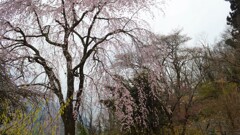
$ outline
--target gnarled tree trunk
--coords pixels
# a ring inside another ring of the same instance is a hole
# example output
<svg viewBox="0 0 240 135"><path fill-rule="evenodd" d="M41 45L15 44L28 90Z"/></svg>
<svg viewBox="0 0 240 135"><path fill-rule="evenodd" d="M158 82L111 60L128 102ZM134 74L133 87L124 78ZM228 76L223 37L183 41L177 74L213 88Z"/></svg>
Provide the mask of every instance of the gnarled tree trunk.
<svg viewBox="0 0 240 135"><path fill-rule="evenodd" d="M64 109L64 113L61 115L64 125L64 131L65 135L75 135L75 122L74 118L72 114L73 114L73 105L71 104L69 105Z"/></svg>

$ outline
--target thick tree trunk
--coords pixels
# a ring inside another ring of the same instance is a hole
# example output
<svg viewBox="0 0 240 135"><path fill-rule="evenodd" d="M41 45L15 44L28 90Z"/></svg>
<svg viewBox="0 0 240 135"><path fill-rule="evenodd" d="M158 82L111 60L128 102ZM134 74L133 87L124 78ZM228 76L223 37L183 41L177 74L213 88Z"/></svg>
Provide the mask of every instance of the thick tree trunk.
<svg viewBox="0 0 240 135"><path fill-rule="evenodd" d="M75 122L74 118L72 114L73 114L73 105L68 105L64 110L64 114L62 114L62 117L64 125L64 129L65 135L75 135Z"/></svg>

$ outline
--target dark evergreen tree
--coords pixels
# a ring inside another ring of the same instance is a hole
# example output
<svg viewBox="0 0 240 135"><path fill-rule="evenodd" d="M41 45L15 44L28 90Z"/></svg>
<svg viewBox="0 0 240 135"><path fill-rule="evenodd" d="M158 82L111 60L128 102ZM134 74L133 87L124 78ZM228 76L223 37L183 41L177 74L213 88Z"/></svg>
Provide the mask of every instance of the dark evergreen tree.
<svg viewBox="0 0 240 135"><path fill-rule="evenodd" d="M226 78L227 77L228 82L233 82L239 84L239 88L240 86L240 62L240 19L240 0L224 0L227 1L230 3L231 12L230 10L229 16L227 16L227 24L232 27L225 33L225 36L223 40L225 43L223 42L218 44L222 47L224 47L224 49L220 51L220 52L224 54L222 59L223 59L225 64L224 68Z"/></svg>
<svg viewBox="0 0 240 135"><path fill-rule="evenodd" d="M231 26L232 26L233 30L232 28L232 34L234 38L239 38L240 26L240 0L225 0L231 3L230 4L231 12L230 12L228 17L227 18L227 24Z"/></svg>
<svg viewBox="0 0 240 135"><path fill-rule="evenodd" d="M240 39L240 0L225 0L231 3L230 4L231 12L230 12L228 17L227 18L227 24L231 26L232 27L231 31L232 39L230 39L226 40L226 44L231 46L232 47L236 49L239 45L238 46Z"/></svg>

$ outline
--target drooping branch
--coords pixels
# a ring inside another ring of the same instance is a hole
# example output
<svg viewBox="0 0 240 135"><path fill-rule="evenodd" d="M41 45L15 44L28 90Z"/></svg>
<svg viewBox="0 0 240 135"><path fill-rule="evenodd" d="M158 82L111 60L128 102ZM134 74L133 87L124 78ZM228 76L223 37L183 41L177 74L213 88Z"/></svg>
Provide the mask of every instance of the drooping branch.
<svg viewBox="0 0 240 135"><path fill-rule="evenodd" d="M32 59L35 62L41 65L44 69L49 79L51 86L54 91L53 91L59 98L60 103L64 103L63 96L61 92L61 85L59 80L56 76L54 72L51 67L49 67L46 61L40 54L39 50L35 47L29 43L27 42L27 38L25 34L22 29L21 29L17 27L13 29L15 32L21 34L22 38L23 39L17 39L11 38L4 36L3 35L3 39L10 41L17 42L18 42L19 46L17 47L25 47L30 49L35 53L34 56L34 57L29 56L28 59ZM16 49L16 46L15 47Z"/></svg>
<svg viewBox="0 0 240 135"><path fill-rule="evenodd" d="M61 2L62 6L62 13L64 20L65 25L65 29L68 29L69 27L69 26L66 13L65 4L64 0L61 0L62 4Z"/></svg>
<svg viewBox="0 0 240 135"><path fill-rule="evenodd" d="M103 7L104 6L100 6L99 5L98 10L95 14L91 23L88 29L86 43L86 45L90 45L89 42L90 37L92 30L93 27L95 23L97 18L101 11ZM87 48L84 50L84 54L86 51L88 46L84 48Z"/></svg>
<svg viewBox="0 0 240 135"><path fill-rule="evenodd" d="M77 21L75 17L75 22L73 24L70 28L70 31L73 31L75 27L79 25L87 14L88 13L94 11L95 7L94 6L91 10L87 10L83 13L79 19L79 21L78 19ZM73 6L73 8L74 8L74 7ZM75 10L74 9L74 11L75 11Z"/></svg>
<svg viewBox="0 0 240 135"><path fill-rule="evenodd" d="M116 34L123 33L127 33L130 31L126 31L121 29L117 29L117 30L112 31L114 32L110 32L103 37L98 39L99 41L96 42L91 49L87 50L89 51L86 50L82 59L80 63L76 65L73 69L73 70L75 73L77 69L80 68L81 65L85 63L88 57L92 54L96 47L102 43L107 40L107 38Z"/></svg>
<svg viewBox="0 0 240 135"><path fill-rule="evenodd" d="M41 24L40 19L36 11L34 9L34 13L36 17L38 26L40 31L41 35L29 35L26 37L45 37L45 40L50 44L56 46L61 47L64 45L60 43L58 43L53 41L49 38L50 26L46 26L43 28Z"/></svg>

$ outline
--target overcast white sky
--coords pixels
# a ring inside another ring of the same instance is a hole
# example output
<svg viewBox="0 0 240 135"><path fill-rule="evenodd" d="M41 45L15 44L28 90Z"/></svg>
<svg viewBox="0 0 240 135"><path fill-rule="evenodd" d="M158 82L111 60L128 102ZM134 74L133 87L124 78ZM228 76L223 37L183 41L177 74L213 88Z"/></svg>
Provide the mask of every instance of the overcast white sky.
<svg viewBox="0 0 240 135"><path fill-rule="evenodd" d="M209 43L214 43L216 40L225 29L227 25L226 24L226 17L228 16L230 9L230 3L223 0L171 0L166 3L164 10L165 15L158 13L154 20L152 25L154 32L162 34L166 34L170 33L174 29L183 29L183 33L186 34L192 38L191 44L195 44L197 42L202 38L206 38Z"/></svg>

